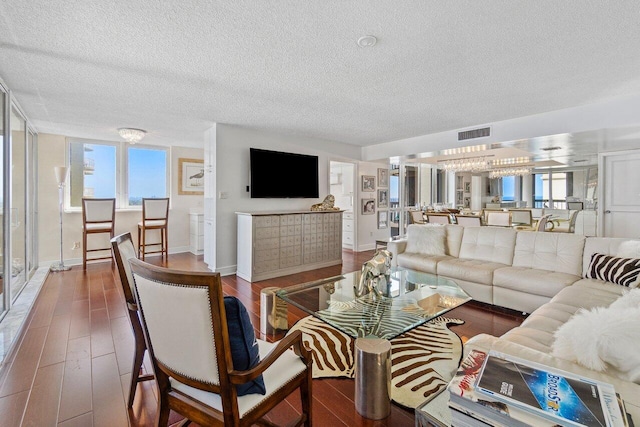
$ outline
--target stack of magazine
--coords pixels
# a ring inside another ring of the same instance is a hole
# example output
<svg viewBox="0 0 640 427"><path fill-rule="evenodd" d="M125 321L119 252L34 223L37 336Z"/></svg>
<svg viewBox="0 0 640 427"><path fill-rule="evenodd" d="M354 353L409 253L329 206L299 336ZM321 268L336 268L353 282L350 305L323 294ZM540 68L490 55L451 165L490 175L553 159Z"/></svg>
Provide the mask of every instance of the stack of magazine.
<svg viewBox="0 0 640 427"><path fill-rule="evenodd" d="M612 385L594 380L585 378L519 358L494 352L485 353L473 349L462 363L458 371L448 387L453 426L465 427L470 426L499 426L512 427L535 426L584 426L607 427L628 427L629 423L622 399L617 396Z"/></svg>

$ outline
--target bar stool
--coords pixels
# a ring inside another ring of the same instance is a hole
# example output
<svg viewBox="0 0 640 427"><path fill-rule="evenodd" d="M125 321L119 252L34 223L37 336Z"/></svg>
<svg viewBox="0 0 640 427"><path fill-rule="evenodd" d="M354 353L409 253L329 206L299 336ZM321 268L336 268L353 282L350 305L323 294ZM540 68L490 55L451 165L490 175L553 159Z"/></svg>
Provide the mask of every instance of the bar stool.
<svg viewBox="0 0 640 427"><path fill-rule="evenodd" d="M88 235L92 234L109 233L109 240L114 237L115 221L115 198L105 198L101 199L87 198L82 198L83 216L83 270L86 270L87 261L91 261L108 259L112 259L111 251L111 247L104 247L88 249ZM93 258L88 258L88 252L99 252L101 251L109 251L109 255L101 256Z"/></svg>
<svg viewBox="0 0 640 427"><path fill-rule="evenodd" d="M142 221L138 223L138 258L144 260L146 254L158 253L168 258L168 224L169 198L142 198ZM160 230L160 242L150 243L146 243L146 232L149 230ZM160 246L159 250L148 251L147 246Z"/></svg>

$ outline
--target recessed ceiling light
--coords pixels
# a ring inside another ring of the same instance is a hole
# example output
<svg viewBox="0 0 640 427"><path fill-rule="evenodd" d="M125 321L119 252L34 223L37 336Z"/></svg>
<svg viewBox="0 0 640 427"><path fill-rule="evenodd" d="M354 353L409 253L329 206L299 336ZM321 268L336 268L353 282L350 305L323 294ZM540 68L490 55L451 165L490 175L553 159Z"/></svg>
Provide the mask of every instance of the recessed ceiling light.
<svg viewBox="0 0 640 427"><path fill-rule="evenodd" d="M554 146L550 147L546 147L540 149L543 151L553 151L562 149L562 147L558 146Z"/></svg>
<svg viewBox="0 0 640 427"><path fill-rule="evenodd" d="M374 36L370 35L366 35L359 38L357 42L358 46L365 48L366 47L370 47L374 46L377 42L377 38Z"/></svg>

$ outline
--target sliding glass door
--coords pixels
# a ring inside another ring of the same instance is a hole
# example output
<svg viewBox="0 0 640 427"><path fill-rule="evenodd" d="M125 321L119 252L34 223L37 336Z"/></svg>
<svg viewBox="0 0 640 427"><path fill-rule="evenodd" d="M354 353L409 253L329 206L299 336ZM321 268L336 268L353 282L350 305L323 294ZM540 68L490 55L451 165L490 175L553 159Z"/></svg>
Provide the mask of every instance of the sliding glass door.
<svg viewBox="0 0 640 427"><path fill-rule="evenodd" d="M16 108L12 105L10 118L11 134L11 191L10 206L11 246L11 274L5 274L7 278L11 277L11 296L13 301L27 281L26 266L26 205L27 196L26 185L27 170L26 151L27 128L25 119Z"/></svg>

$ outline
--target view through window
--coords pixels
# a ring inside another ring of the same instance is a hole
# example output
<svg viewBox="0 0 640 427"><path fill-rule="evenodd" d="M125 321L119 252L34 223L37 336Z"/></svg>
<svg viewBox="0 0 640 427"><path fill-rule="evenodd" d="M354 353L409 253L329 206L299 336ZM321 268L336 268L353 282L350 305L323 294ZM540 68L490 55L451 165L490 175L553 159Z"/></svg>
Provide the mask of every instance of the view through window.
<svg viewBox="0 0 640 427"><path fill-rule="evenodd" d="M141 205L143 197L166 197L168 193L168 149L160 147L137 147L127 146L123 164L119 161L123 144L113 143L89 143L82 141L72 141L69 145L69 162L70 166L69 181L69 208L81 208L82 197L97 198L116 198L118 208L124 208ZM121 188L127 191L120 191Z"/></svg>

